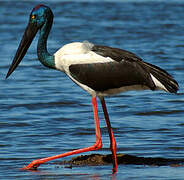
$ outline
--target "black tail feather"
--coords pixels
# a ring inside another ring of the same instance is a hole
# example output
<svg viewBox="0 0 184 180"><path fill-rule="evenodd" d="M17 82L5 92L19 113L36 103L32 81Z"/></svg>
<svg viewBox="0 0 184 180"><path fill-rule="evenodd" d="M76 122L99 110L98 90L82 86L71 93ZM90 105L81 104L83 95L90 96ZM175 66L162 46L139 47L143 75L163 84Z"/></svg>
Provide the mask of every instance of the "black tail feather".
<svg viewBox="0 0 184 180"><path fill-rule="evenodd" d="M146 62L143 62L144 65L148 71L150 73L166 88L168 92L173 93L177 93L177 92L179 88L179 86L177 82L169 73L162 69L156 66Z"/></svg>

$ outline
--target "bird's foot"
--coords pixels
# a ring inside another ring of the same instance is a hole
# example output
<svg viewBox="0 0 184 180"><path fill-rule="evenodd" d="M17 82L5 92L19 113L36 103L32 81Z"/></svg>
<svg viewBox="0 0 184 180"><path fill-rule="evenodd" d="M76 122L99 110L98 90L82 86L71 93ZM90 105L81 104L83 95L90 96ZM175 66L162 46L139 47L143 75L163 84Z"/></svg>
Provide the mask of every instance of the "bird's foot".
<svg viewBox="0 0 184 180"><path fill-rule="evenodd" d="M116 174L117 172L117 166L115 167L113 167L112 172L112 174Z"/></svg>
<svg viewBox="0 0 184 180"><path fill-rule="evenodd" d="M40 159L36 159L38 160L33 160L31 163L26 166L25 165L22 169L21 167L21 170L30 170L34 171L38 169L36 168L40 166L39 165L43 163Z"/></svg>

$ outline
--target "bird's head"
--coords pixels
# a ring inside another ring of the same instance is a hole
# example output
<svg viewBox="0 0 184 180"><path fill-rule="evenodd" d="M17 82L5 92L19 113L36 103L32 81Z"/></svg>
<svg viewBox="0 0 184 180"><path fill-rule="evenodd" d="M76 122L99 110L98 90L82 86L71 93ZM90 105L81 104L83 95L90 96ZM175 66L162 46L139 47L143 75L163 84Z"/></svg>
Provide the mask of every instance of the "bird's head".
<svg viewBox="0 0 184 180"><path fill-rule="evenodd" d="M23 36L16 53L12 63L6 76L7 79L16 68L19 64L25 55L30 45L37 33L39 29L40 29L46 24L49 26L51 26L53 21L53 14L51 10L48 6L42 5L36 5L31 12L28 24L25 31Z"/></svg>
<svg viewBox="0 0 184 180"><path fill-rule="evenodd" d="M52 21L53 19L53 14L50 8L47 6L40 4L42 5L36 5L38 6L34 7L30 15L29 23L36 27L38 28L36 29L40 29L47 21Z"/></svg>

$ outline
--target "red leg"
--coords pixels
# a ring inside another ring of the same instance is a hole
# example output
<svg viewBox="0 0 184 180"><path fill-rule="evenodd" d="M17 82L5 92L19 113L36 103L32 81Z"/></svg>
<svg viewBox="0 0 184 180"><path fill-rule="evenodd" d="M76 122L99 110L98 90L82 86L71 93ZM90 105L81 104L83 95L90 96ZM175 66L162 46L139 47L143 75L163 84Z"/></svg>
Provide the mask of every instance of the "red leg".
<svg viewBox="0 0 184 180"><path fill-rule="evenodd" d="M108 127L108 131L110 139L110 147L112 152L113 162L113 173L116 173L117 171L117 162L116 147L116 143L113 132L109 118L109 117L106 106L104 98L100 98L104 114L107 126Z"/></svg>
<svg viewBox="0 0 184 180"><path fill-rule="evenodd" d="M75 150L61 154L45 158L39 159L33 161L28 165L23 168L25 170L36 170L38 166L46 162L63 157L84 152L96 150L101 148L102 146L101 134L100 129L98 114L97 108L97 104L96 97L92 98L92 100L93 108L95 124L96 136L96 143L93 145L89 147L84 148Z"/></svg>

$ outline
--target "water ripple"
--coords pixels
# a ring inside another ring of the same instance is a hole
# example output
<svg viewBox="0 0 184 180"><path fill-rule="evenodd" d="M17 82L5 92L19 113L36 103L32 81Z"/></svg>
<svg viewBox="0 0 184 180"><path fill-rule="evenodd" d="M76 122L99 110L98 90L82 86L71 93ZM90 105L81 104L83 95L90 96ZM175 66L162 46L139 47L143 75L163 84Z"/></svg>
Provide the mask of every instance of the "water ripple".
<svg viewBox="0 0 184 180"><path fill-rule="evenodd" d="M132 91L117 95L106 99L109 115L117 143L118 153L122 153L145 157L183 158L184 132L184 110L183 106L184 98L184 85L183 75L184 69L183 46L184 38L183 34L184 24L183 2L175 0L167 1L120 1L99 1L95 0L85 1L53 1L43 1L53 9L55 17L52 31L49 36L48 45L49 52L53 53L63 45L70 42L87 40L97 44L107 45L125 49L135 53L147 62L155 64L168 71L179 82L180 88L178 95L157 91L158 92L147 91L138 92ZM0 43L1 51L0 55L1 63L0 80L1 84L0 89L0 150L0 179L104 179L111 178L111 166L68 168L57 168L51 164L46 164L40 167L40 172L22 172L17 169L37 158L49 156L75 149L92 145L96 141L94 126L91 97L71 81L63 73L45 68L37 61L36 48L37 36L34 41L23 61L9 79L5 80L6 73L15 53L28 20L31 9L39 1L10 1L0 1L0 10L1 14L0 23ZM132 166L119 166L116 179L160 179L183 179L183 168ZM110 153L109 144L109 137L100 103L98 100L100 122L103 145L103 149L98 152L104 154Z"/></svg>

